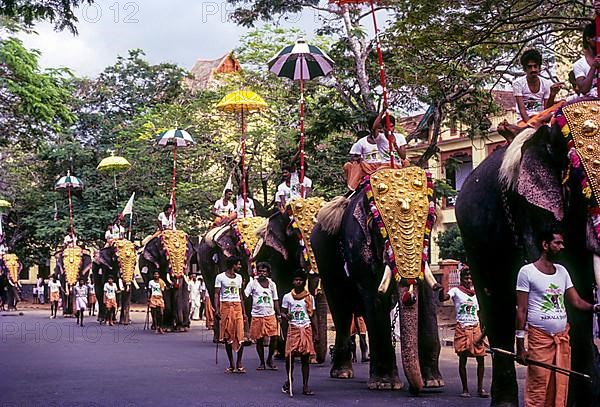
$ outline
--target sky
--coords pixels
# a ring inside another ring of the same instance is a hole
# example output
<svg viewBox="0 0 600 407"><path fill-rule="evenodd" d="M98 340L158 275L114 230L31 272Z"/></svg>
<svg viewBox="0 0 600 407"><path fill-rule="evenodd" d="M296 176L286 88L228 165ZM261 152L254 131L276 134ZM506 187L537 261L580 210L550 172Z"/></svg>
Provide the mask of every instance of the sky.
<svg viewBox="0 0 600 407"><path fill-rule="evenodd" d="M238 46L240 37L249 30L228 21L228 15L232 10L232 6L223 1L169 0L96 0L95 4L76 9L78 36L67 31L55 32L51 24L42 23L35 26L36 35L20 35L26 46L41 51L40 63L42 67L68 67L78 76L94 77L106 67L115 63L117 55L126 56L129 49L142 48L150 63L171 62L190 70L197 59L217 59ZM308 10L301 14L290 16L281 25L287 27L298 26L310 35L319 24L316 13Z"/></svg>

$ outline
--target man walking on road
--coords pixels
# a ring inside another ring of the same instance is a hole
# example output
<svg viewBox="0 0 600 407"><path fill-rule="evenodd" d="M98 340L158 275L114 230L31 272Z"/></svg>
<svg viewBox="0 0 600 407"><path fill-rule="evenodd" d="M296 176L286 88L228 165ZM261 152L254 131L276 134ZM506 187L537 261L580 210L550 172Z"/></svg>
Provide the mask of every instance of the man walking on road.
<svg viewBox="0 0 600 407"><path fill-rule="evenodd" d="M74 287L73 290L76 302L76 310L77 324L83 327L83 321L85 312L88 306L88 288L83 278L79 278L79 284Z"/></svg>
<svg viewBox="0 0 600 407"><path fill-rule="evenodd" d="M50 318L55 320L57 313L60 296L62 289L60 282L58 282L56 274L54 274L51 280L48 284L51 308L51 314Z"/></svg>
<svg viewBox="0 0 600 407"><path fill-rule="evenodd" d="M517 302L516 327L517 361L522 364L528 365L524 400L527 407L548 406L561 407L566 405L569 377L538 366L529 365L528 359L556 365L566 369L570 368L569 328L565 306L565 299L579 310L599 312L600 304L593 305L581 299L573 285L569 273L562 265L555 263L559 254L564 248L564 237L558 229L550 229L541 234L539 243L541 252L540 258L533 263L523 266L518 273L516 288ZM528 349L526 351L524 342L527 324Z"/></svg>

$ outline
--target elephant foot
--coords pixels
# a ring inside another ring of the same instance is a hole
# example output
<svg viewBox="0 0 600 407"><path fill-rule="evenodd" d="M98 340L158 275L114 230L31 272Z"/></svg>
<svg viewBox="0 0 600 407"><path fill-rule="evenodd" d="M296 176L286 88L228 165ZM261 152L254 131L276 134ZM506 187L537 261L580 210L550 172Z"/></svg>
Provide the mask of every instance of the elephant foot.
<svg viewBox="0 0 600 407"><path fill-rule="evenodd" d="M401 390L404 386L403 382L397 377L379 377L373 376L368 380L367 385L370 390Z"/></svg>
<svg viewBox="0 0 600 407"><path fill-rule="evenodd" d="M333 367L332 368L330 372L330 377L332 378L345 379L350 379L354 377L353 371L352 367L341 368L337 368Z"/></svg>
<svg viewBox="0 0 600 407"><path fill-rule="evenodd" d="M427 388L440 388L445 386L445 384L444 380L440 378L440 379L431 378L424 381L424 387Z"/></svg>

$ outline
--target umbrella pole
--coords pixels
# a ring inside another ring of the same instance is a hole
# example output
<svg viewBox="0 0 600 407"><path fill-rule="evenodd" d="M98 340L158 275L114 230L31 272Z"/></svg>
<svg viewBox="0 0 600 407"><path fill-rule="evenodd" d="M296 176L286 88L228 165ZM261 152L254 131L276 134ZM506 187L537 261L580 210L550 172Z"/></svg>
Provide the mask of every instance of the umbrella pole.
<svg viewBox="0 0 600 407"><path fill-rule="evenodd" d="M304 152L305 132L304 119L305 115L304 94L303 65L305 61L303 57L301 60L300 79L300 147L299 145L300 152L300 168L299 177L301 198L305 198L304 177L304 159L305 161Z"/></svg>
<svg viewBox="0 0 600 407"><path fill-rule="evenodd" d="M246 141L244 113L244 106L242 106L241 111L241 127L242 131L241 150L242 179L242 187L243 209L243 216L246 217L246 201L247 197L246 182L245 154L245 147Z"/></svg>
<svg viewBox="0 0 600 407"><path fill-rule="evenodd" d="M73 215L72 201L71 194L70 186L68 184L67 186L67 190L69 206L69 221L70 231L71 241L74 242L74 236L73 223L72 219Z"/></svg>
<svg viewBox="0 0 600 407"><path fill-rule="evenodd" d="M116 172L113 172L113 176L115 193L115 200L117 211L117 215L118 213L119 208L118 199L118 193L116 176Z"/></svg>
<svg viewBox="0 0 600 407"><path fill-rule="evenodd" d="M384 63L382 54L378 28L375 12L374 1L370 0L371 11L373 19L374 28L379 67L380 77L384 102L385 115L386 137L388 137L390 157L390 164L391 168L395 168L393 151L394 147L394 136L391 132L391 122L388 110L388 99L386 83L386 79L384 67Z"/></svg>
<svg viewBox="0 0 600 407"><path fill-rule="evenodd" d="M173 157L173 163L172 184L172 193L171 197L172 211L173 209L172 216L173 216L172 229L175 230L176 214L175 194L176 186L176 160L177 158L176 153L177 149L177 145L175 142L174 146Z"/></svg>

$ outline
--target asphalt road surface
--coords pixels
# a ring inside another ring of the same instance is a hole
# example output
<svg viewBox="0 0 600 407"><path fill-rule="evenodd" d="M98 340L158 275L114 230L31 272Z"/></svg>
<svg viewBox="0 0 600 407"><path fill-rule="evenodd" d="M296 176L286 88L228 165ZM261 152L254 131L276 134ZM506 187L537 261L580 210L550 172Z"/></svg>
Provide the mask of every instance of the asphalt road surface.
<svg viewBox="0 0 600 407"><path fill-rule="evenodd" d="M310 385L315 394L311 397L301 395L301 369L295 371L295 396L291 398L280 391L285 377L284 361L276 361L280 371L255 371L259 361L254 347L245 348L244 361L248 374L224 374L228 361L222 344L218 348L218 364L214 364L216 345L212 343L212 332L205 329L202 321L194 321L190 332L159 335L143 330L144 312L132 312L134 324L127 326L100 326L93 317L88 317L83 328L75 326L75 318L67 318L49 319L49 311L24 309L23 314L0 312L0 407L33 406L89 407L112 406L134 407L143 406L258 407L308 406L313 407L344 406L387 406L391 403L414 406L488 406L490 399L460 398L461 388L457 368L457 359L451 347L443 347L440 365L446 384L444 389L426 391L417 397L412 397L407 390L395 391L369 391L366 387L368 364L361 363L355 364L355 379L343 380L329 378L329 359L324 365L311 365ZM468 367L471 393L475 395L475 360L469 360ZM491 360L486 357L485 387L489 391L491 372ZM524 370L519 369L519 384L522 389ZM329 341L333 341L334 333L329 332Z"/></svg>

